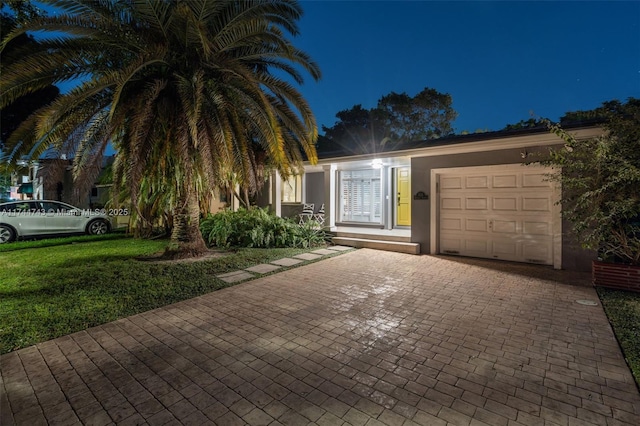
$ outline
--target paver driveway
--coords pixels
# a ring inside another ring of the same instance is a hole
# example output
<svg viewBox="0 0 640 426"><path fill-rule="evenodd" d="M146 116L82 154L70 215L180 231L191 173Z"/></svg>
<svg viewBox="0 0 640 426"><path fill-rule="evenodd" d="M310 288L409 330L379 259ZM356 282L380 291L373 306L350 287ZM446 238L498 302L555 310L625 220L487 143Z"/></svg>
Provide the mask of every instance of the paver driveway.
<svg viewBox="0 0 640 426"><path fill-rule="evenodd" d="M259 279L2 356L1 424L160 424L341 425L443 425L640 424L640 397L601 307L579 305L575 300L598 300L586 277L538 267L495 262L406 255L364 249Z"/></svg>

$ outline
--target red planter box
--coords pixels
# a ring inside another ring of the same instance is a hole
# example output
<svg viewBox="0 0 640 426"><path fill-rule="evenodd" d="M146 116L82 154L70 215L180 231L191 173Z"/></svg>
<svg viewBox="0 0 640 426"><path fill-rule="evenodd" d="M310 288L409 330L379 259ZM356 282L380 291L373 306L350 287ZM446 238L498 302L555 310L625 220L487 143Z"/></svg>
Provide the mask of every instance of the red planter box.
<svg viewBox="0 0 640 426"><path fill-rule="evenodd" d="M636 266L620 264L606 263L598 261L592 261L592 271L593 285L610 288L640 292L640 266Z"/></svg>

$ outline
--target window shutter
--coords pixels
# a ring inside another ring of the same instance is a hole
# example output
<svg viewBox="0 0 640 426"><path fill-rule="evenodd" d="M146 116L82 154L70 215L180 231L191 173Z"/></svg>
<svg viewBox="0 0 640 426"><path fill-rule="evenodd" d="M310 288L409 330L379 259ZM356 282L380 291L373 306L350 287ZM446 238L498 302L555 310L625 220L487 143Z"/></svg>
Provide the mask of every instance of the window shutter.
<svg viewBox="0 0 640 426"><path fill-rule="evenodd" d="M342 201L341 210L341 221L347 221L377 223L382 223L381 211L382 199L380 170L354 170L340 172L340 189Z"/></svg>

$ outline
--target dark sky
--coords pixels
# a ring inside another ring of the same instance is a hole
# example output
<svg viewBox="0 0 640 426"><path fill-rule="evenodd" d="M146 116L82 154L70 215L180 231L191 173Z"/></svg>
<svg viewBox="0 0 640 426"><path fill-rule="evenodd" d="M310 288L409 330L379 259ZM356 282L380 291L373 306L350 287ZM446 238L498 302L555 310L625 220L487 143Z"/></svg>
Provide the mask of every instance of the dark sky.
<svg viewBox="0 0 640 426"><path fill-rule="evenodd" d="M367 108L374 106L380 97L393 91L414 95L427 86L452 95L454 108L460 114L454 125L456 132L484 129L499 130L507 124L530 118L531 113L556 120L567 111L596 108L605 100L640 97L640 2L598 1L504 1L500 2L478 1L301 1L305 14L299 25L301 33L293 43L311 55L321 66L324 78L318 83L308 80L301 90L313 108L319 125L334 125L336 112L360 104Z"/></svg>
<svg viewBox="0 0 640 426"><path fill-rule="evenodd" d="M557 120L564 112L597 108L606 100L640 97L640 1L381 1L367 0L351 1L301 0L305 15L299 23L300 33L292 42L310 55L322 68L323 78L318 84L309 77L300 90L312 107L319 125L333 126L337 112L361 103L365 108L374 107L380 97L391 92L405 92L413 96L427 86L453 96L453 108L460 114L454 125L455 131L501 130L505 125L538 116Z"/></svg>

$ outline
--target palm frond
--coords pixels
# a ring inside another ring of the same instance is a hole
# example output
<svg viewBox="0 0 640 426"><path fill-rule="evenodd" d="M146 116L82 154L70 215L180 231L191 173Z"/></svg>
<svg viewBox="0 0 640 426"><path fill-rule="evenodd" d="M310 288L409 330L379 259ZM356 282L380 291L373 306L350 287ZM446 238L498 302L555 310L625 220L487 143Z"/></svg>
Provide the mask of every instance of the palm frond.
<svg viewBox="0 0 640 426"><path fill-rule="evenodd" d="M35 114L15 131L7 143L15 156L27 154L41 155L48 150L73 155L75 176L91 176L97 169L106 144L111 140L118 153L114 165L114 184L119 194L130 201L141 226L149 227L157 216L164 222L191 214L193 200L206 198L214 185L234 189L239 184L244 197L262 187L265 166L276 168L285 176L300 166L304 154L313 162L316 158L314 143L317 137L317 125L310 108L296 87L279 77L284 74L300 85L306 72L315 80L321 77L319 67L309 56L295 47L287 37L298 33L297 20L303 15L300 3L287 0L208 1L202 0L49 0L62 14L32 20L2 41L1 50L25 31L41 31L49 35L26 50L7 52L2 67L0 105L7 105L24 94L52 83L83 77L87 80Z"/></svg>

